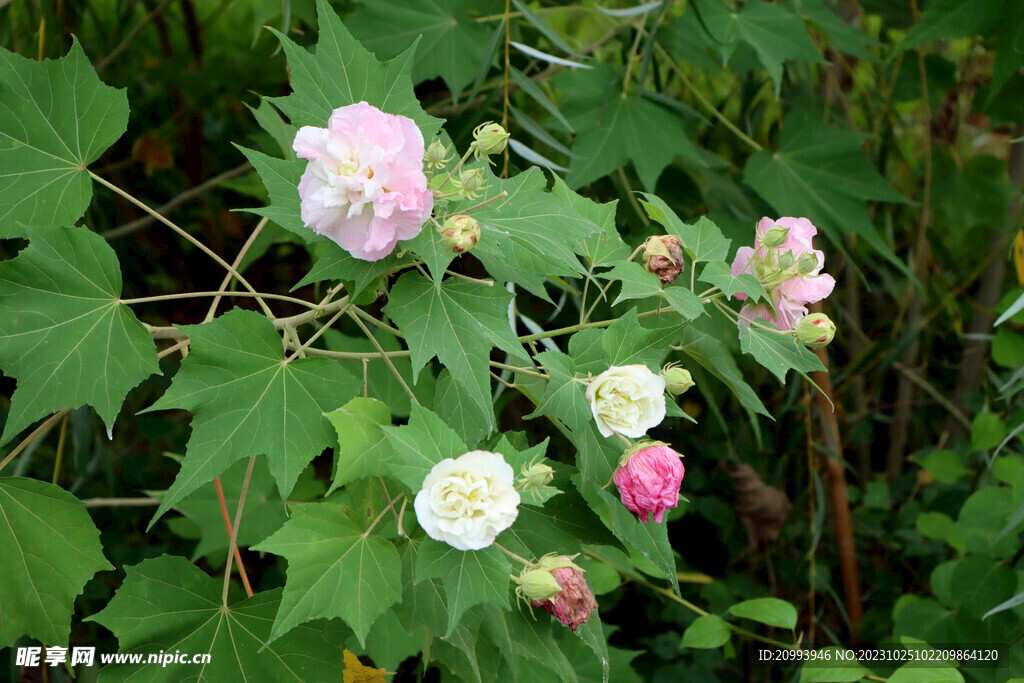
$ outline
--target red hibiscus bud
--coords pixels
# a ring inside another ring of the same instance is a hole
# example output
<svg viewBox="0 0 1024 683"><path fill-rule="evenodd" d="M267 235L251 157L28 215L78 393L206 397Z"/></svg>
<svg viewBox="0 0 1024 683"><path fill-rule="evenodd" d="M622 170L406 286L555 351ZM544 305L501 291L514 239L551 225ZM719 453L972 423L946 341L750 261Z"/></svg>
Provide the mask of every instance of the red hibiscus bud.
<svg viewBox="0 0 1024 683"><path fill-rule="evenodd" d="M671 284L683 270L683 257L679 239L673 235L649 237L645 244L643 256L645 269L658 276L663 284Z"/></svg>
<svg viewBox="0 0 1024 683"><path fill-rule="evenodd" d="M548 570L560 587L559 591L550 598L543 600L531 599L531 606L535 608L543 608L575 632L580 625L587 622L591 613L598 607L593 593L583 575L583 570L571 562L571 558L563 556L547 556L539 561L539 567Z"/></svg>
<svg viewBox="0 0 1024 683"><path fill-rule="evenodd" d="M621 501L628 509L637 514L642 522L648 522L652 513L656 523L661 523L665 510L677 507L680 487L685 471L679 454L666 444L659 442L647 442L639 445L624 454L620 460L620 465L613 475L613 480L620 494Z"/></svg>

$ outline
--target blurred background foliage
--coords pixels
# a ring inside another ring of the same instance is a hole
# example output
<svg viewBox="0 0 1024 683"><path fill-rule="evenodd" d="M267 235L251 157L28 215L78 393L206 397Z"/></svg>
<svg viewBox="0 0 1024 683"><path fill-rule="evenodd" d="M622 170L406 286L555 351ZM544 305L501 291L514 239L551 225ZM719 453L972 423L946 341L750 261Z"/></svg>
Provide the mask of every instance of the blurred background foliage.
<svg viewBox="0 0 1024 683"><path fill-rule="evenodd" d="M935 643L1009 643L1019 675L1023 671L1024 501L1024 237L1020 236L1024 179L1024 4L1018 0L682 0L647 3L537 0L369 0L332 3L355 36L384 60L402 52L420 35L413 72L420 100L464 150L474 127L487 119L505 122L515 142L504 160L505 173L541 163L599 202L618 200L616 223L630 250L653 231L634 194L655 191L686 221L707 214L739 245L749 244L760 216L808 216L819 228L827 266L839 284L823 308L840 327L829 353L834 414L822 409L805 382L780 384L746 357L738 361L776 421L755 416L711 375L729 374L731 357L690 368L698 384L683 403L700 428L669 420L660 436L686 453L685 503L669 517L684 596L718 614L739 600L776 595L797 605L804 642L820 646L912 637ZM316 38L313 0L0 0L0 43L24 56L63 56L76 35L105 83L127 89L131 112L128 132L93 168L197 233L218 253L235 253L256 220L232 209L266 204L265 190L233 143L289 156L289 140L274 133L281 116L259 97L289 92L285 58L267 25L309 45ZM796 680L798 671L758 662L752 641L697 647L683 637L696 615L657 591L640 558L621 557L622 574L587 561L604 620L633 680ZM185 415L133 415L155 397L148 384L131 394L111 441L87 409L69 415L60 482L79 498L132 498L168 487L188 434ZM153 227L129 204L102 192L84 221L112 242L126 271L126 297L216 289L220 279L183 240ZM119 568L167 552L194 556L208 570L222 565L226 540L212 490L202 489L147 535L150 506L92 507L108 558ZM284 231L270 226L246 260L247 277L264 292L301 279L311 256ZM251 494L266 505L241 527L253 543L280 526L280 505L266 472L256 473ZM835 513L844 489L852 512L856 591L844 580ZM404 677L420 644L378 637L367 654ZM178 307L139 308L139 317L151 324L199 322L206 303L184 299ZM57 434L33 443L15 472L50 479ZM80 598L79 612L91 615L105 605L123 574L101 573ZM538 428L521 419L532 407L509 393L497 398L502 430ZM295 490L299 500L323 493L330 474L326 455ZM549 328L578 321L580 292L567 284ZM116 650L109 631L78 621L71 642ZM277 586L284 572L271 555L249 570L255 581ZM1012 670L964 669L967 680L1004 681ZM704 333L735 340L736 331L718 320L701 324ZM14 382L0 378L0 401L7 402ZM523 293L519 309L531 316L530 299Z"/></svg>

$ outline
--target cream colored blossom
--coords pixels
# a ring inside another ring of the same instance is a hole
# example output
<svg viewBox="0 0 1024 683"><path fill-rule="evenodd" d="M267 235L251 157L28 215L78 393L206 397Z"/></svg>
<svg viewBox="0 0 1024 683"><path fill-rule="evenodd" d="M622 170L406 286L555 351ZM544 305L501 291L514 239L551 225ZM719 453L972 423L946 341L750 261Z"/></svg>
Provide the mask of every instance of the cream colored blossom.
<svg viewBox="0 0 1024 683"><path fill-rule="evenodd" d="M644 436L648 430L660 424L666 413L665 395L666 381L643 365L636 364L623 366L614 366L590 380L586 395L599 430L605 438L616 432L628 437L637 438Z"/></svg>
<svg viewBox="0 0 1024 683"><path fill-rule="evenodd" d="M500 532L508 528L517 518L520 495L515 489L514 471L501 454L478 450L468 452L455 459L448 458L436 464L424 480L422 488L415 498L414 507L418 522L432 539L445 542L459 550L477 550L490 546Z"/></svg>

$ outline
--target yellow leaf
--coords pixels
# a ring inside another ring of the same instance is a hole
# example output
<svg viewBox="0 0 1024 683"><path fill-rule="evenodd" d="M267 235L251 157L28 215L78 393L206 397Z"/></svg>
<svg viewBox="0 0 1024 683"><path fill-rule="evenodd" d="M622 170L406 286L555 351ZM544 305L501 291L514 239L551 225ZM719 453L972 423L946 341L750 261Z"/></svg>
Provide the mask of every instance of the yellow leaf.
<svg viewBox="0 0 1024 683"><path fill-rule="evenodd" d="M343 660L346 668L343 673L343 683L386 683L385 675L393 675L394 672L388 672L383 668L378 669L367 666L363 664L354 653L346 649L343 652Z"/></svg>
<svg viewBox="0 0 1024 683"><path fill-rule="evenodd" d="M1024 288L1024 230L1020 230L1015 239L1013 249L1014 261L1019 285Z"/></svg>

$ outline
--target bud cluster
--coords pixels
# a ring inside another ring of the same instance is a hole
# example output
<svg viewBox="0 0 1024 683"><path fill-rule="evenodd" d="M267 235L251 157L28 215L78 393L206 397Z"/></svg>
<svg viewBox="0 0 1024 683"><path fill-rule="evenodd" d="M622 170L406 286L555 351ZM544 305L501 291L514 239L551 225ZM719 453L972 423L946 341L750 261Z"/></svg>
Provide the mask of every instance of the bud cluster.
<svg viewBox="0 0 1024 683"><path fill-rule="evenodd" d="M531 607L545 609L573 631L588 620L590 615L597 607L596 600L583 575L585 571L572 561L575 557L548 554L535 563L528 564L517 577L512 577L517 585L516 592L519 597L530 602Z"/></svg>

